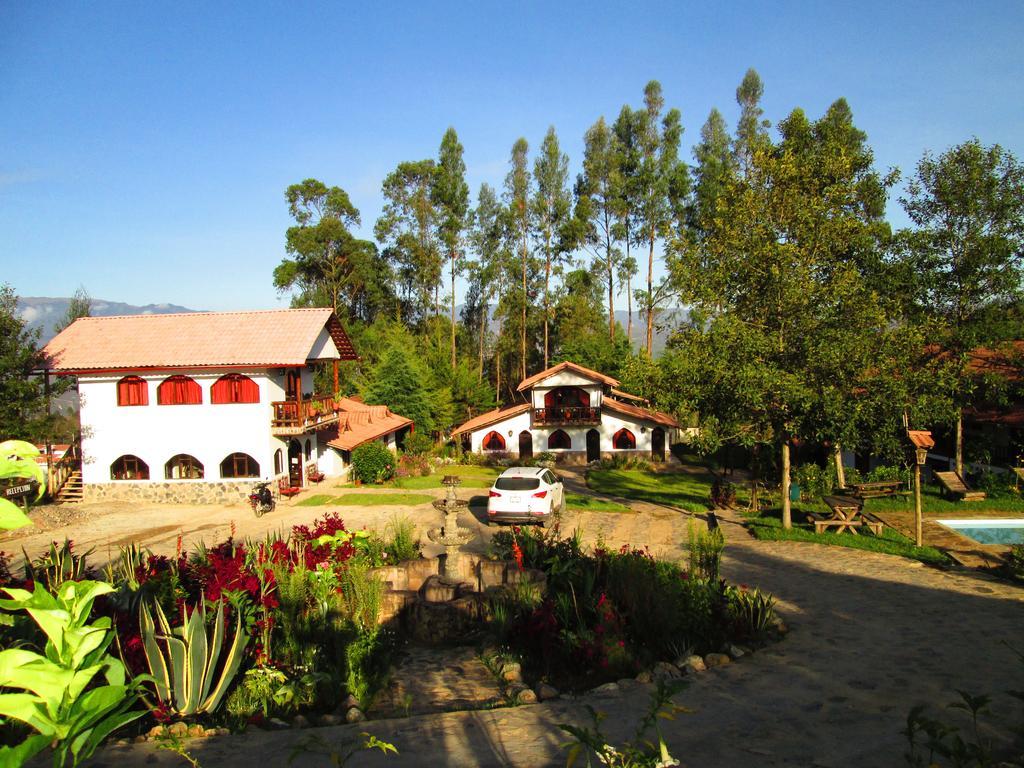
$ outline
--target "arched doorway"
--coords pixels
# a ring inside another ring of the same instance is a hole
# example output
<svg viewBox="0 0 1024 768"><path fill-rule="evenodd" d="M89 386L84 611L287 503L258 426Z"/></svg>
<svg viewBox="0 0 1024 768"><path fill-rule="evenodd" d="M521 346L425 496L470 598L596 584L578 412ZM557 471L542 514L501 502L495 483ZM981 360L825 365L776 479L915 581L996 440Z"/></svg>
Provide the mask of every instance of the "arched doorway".
<svg viewBox="0 0 1024 768"><path fill-rule="evenodd" d="M532 432L525 430L519 434L519 456L521 459L526 458L531 458L533 455L533 443Z"/></svg>
<svg viewBox="0 0 1024 768"><path fill-rule="evenodd" d="M665 431L660 427L656 427L652 430L651 439L652 460L657 461L664 461L665 457Z"/></svg>
<svg viewBox="0 0 1024 768"><path fill-rule="evenodd" d="M590 429L586 435L587 462L596 461L600 459L600 433L595 429Z"/></svg>
<svg viewBox="0 0 1024 768"><path fill-rule="evenodd" d="M292 487L301 487L303 484L303 449L301 443L295 439L289 440L288 453L288 465L289 485Z"/></svg>

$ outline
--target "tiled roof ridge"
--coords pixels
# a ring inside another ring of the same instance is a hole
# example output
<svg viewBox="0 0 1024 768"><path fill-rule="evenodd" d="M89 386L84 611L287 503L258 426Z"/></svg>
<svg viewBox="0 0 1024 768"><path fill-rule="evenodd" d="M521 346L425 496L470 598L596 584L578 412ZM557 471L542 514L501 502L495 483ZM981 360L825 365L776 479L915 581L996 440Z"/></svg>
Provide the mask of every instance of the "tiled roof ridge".
<svg viewBox="0 0 1024 768"><path fill-rule="evenodd" d="M193 317L211 315L225 316L232 315L243 315L281 313L314 312L334 311L329 307L302 307L298 308L286 308L218 311L208 310L189 312L175 312L165 313L147 312L134 314L88 316L77 319L84 321L135 320L160 318Z"/></svg>

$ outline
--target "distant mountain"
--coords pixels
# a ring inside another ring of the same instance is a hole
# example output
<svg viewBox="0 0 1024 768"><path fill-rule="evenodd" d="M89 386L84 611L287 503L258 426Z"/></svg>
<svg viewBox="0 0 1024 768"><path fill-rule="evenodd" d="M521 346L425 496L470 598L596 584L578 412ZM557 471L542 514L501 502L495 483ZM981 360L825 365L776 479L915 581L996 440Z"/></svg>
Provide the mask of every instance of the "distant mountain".
<svg viewBox="0 0 1024 768"><path fill-rule="evenodd" d="M18 297L17 312L30 329L41 329L40 341L44 344L56 335L56 326L65 317L71 298L31 297ZM138 306L120 302L115 302L93 299L91 315L96 316L107 316L153 314L187 313L197 311L184 307L171 304L153 304Z"/></svg>

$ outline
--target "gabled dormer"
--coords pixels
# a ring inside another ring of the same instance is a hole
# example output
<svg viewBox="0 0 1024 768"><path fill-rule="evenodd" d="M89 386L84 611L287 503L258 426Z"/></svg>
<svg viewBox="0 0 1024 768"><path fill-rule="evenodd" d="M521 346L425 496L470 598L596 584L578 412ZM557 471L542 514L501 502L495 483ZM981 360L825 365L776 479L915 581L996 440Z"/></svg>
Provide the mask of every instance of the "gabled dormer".
<svg viewBox="0 0 1024 768"><path fill-rule="evenodd" d="M519 384L518 391L524 394L531 406L532 422L535 426L562 425L587 425L600 423L604 395L619 384L618 380L574 363L565 361L526 379Z"/></svg>

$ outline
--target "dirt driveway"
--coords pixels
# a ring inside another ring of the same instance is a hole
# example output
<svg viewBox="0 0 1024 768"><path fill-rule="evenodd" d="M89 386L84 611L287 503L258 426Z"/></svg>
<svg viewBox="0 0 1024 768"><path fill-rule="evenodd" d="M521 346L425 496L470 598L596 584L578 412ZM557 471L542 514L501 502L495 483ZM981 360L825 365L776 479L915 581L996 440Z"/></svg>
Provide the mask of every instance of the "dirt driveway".
<svg viewBox="0 0 1024 768"><path fill-rule="evenodd" d="M19 555L22 547L33 557L44 550L53 541L73 540L78 551L96 548L90 561L99 565L117 556L120 547L134 542L159 554L174 554L180 535L184 551L190 551L201 541L211 546L224 540L234 531L237 538L261 538L274 531L287 531L296 524L307 524L328 512L338 512L350 530L375 529L382 531L395 515L408 517L418 527L424 552L429 556L440 551L427 539L426 530L441 523L441 515L429 503L344 506L337 505L299 506L299 502L317 493L330 493L332 489L319 488L307 491L290 501L281 501L274 512L257 519L247 505L181 505L110 502L79 504L72 507L38 508L31 513L39 524L0 536L0 550ZM581 512L568 510L562 523L563 530L582 529L585 543L594 544L599 538L617 547L625 543L648 548L659 557L679 557L682 553L681 544L686 542L688 515L649 505L634 504L635 513ZM458 497L471 500L470 514L460 516L460 525L476 529L479 535L464 549L483 553L495 529L485 526L486 492L479 489L460 489ZM347 487L338 493L379 496L383 500L390 495L408 493L400 490ZM442 488L414 492L441 498L445 495ZM573 493L588 493L587 489L567 477Z"/></svg>

